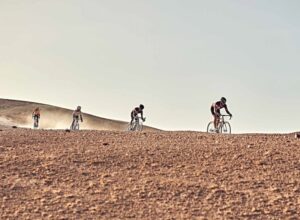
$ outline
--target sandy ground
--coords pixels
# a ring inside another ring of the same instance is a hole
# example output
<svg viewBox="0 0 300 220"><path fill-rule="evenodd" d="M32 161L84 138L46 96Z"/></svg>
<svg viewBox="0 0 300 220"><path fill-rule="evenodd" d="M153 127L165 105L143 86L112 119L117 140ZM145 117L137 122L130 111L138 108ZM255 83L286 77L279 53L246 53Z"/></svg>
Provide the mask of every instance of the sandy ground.
<svg viewBox="0 0 300 220"><path fill-rule="evenodd" d="M218 135L195 132L144 132L138 133L103 131L82 131L74 132L21 129L5 129L0 132L0 213L1 219L170 219L298 219L300 215L300 140L291 135Z"/></svg>

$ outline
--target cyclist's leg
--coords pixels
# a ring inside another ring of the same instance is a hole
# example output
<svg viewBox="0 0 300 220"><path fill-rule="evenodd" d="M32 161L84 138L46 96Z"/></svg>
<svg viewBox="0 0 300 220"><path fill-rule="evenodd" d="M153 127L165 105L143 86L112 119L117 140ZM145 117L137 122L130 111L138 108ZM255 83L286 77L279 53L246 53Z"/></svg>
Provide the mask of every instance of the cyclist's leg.
<svg viewBox="0 0 300 220"><path fill-rule="evenodd" d="M76 117L76 121L75 128L77 130L79 130L79 117Z"/></svg>
<svg viewBox="0 0 300 220"><path fill-rule="evenodd" d="M134 117L134 112L132 110L131 115L131 120L130 122L131 126L134 119L135 115Z"/></svg>
<svg viewBox="0 0 300 220"><path fill-rule="evenodd" d="M38 118L35 114L34 119L34 127L37 128L38 126Z"/></svg>
<svg viewBox="0 0 300 220"><path fill-rule="evenodd" d="M214 125L215 130L216 128L216 124L217 126L216 121L216 116L215 111L213 106L212 105L210 111L211 109L211 115L212 113L214 120L213 118Z"/></svg>
<svg viewBox="0 0 300 220"><path fill-rule="evenodd" d="M135 123L134 122L133 130L137 131L139 127L140 123L139 125L139 119L138 114L136 114L134 119Z"/></svg>
<svg viewBox="0 0 300 220"><path fill-rule="evenodd" d="M75 118L73 116L73 120L71 126L72 131L74 128Z"/></svg>
<svg viewBox="0 0 300 220"><path fill-rule="evenodd" d="M220 111L216 111L214 117L215 117L214 120L214 125L217 132L219 128L220 119L220 115L219 117L220 114Z"/></svg>

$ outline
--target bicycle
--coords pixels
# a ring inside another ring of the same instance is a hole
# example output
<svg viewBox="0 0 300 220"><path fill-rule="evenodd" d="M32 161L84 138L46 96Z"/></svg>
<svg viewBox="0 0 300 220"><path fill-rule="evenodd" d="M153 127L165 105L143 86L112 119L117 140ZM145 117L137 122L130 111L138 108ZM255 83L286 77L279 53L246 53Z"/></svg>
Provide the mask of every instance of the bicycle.
<svg viewBox="0 0 300 220"><path fill-rule="evenodd" d="M229 116L231 120L231 118L230 115L221 115L218 127L216 130L214 126L214 121L209 122L207 126L207 132L210 133L218 133L231 134L231 126L229 122L227 121L225 121L224 117L225 117Z"/></svg>
<svg viewBox="0 0 300 220"><path fill-rule="evenodd" d="M34 114L33 119L34 120L33 127L35 129L37 129L39 125L39 116L35 115Z"/></svg>
<svg viewBox="0 0 300 220"><path fill-rule="evenodd" d="M130 131L142 131L143 127L143 123L146 119L145 117L144 120L140 117L136 116L131 124L130 122L129 122L127 130Z"/></svg>
<svg viewBox="0 0 300 220"><path fill-rule="evenodd" d="M70 129L71 130L79 130L79 126L80 128L79 123L79 118L75 117L72 122Z"/></svg>

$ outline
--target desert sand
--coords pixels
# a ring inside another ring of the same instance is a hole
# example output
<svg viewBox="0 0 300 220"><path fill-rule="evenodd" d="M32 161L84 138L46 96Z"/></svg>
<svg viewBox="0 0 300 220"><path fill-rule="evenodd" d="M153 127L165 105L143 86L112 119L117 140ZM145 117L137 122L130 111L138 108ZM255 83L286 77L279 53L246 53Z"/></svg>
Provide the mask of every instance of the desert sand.
<svg viewBox="0 0 300 220"><path fill-rule="evenodd" d="M206 219L298 219L300 215L300 139L293 134L252 134L226 135L187 131L183 132L160 131L149 127L143 132L124 132L127 123L84 114L86 130L76 131L53 129L70 125L72 111L58 107L34 103L1 99L0 107L0 219ZM31 127L31 110L38 105L41 107L44 117L59 119L62 124L57 124L56 120L42 121L42 128L53 128L36 130L21 127ZM12 128L13 124L18 128Z"/></svg>
<svg viewBox="0 0 300 220"><path fill-rule="evenodd" d="M85 131L67 132L63 130L36 130L35 129L1 129L0 134L0 213L1 219L170 219L298 219L300 215L300 141L292 134L262 134L224 135L209 134L198 132L139 132L101 131Z"/></svg>

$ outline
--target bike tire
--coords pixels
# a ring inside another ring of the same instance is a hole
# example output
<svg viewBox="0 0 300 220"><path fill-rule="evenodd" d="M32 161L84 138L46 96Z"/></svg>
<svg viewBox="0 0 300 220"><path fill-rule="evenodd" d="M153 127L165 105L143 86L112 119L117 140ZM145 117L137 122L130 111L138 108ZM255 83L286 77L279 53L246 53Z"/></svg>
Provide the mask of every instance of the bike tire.
<svg viewBox="0 0 300 220"><path fill-rule="evenodd" d="M207 128L207 133L215 133L214 122L212 121L208 123Z"/></svg>
<svg viewBox="0 0 300 220"><path fill-rule="evenodd" d="M70 127L70 130L79 130L79 122L73 121Z"/></svg>
<svg viewBox="0 0 300 220"><path fill-rule="evenodd" d="M221 133L226 134L231 134L231 126L229 122L225 122L225 124L224 122L221 128Z"/></svg>
<svg viewBox="0 0 300 220"><path fill-rule="evenodd" d="M34 121L33 128L36 129L38 128L38 118L34 117Z"/></svg>
<svg viewBox="0 0 300 220"><path fill-rule="evenodd" d="M137 129L135 130L139 131L142 131L143 129L143 125L144 124L140 123L137 125Z"/></svg>
<svg viewBox="0 0 300 220"><path fill-rule="evenodd" d="M132 131L133 127L133 126L134 125L129 122L127 126L127 131Z"/></svg>

